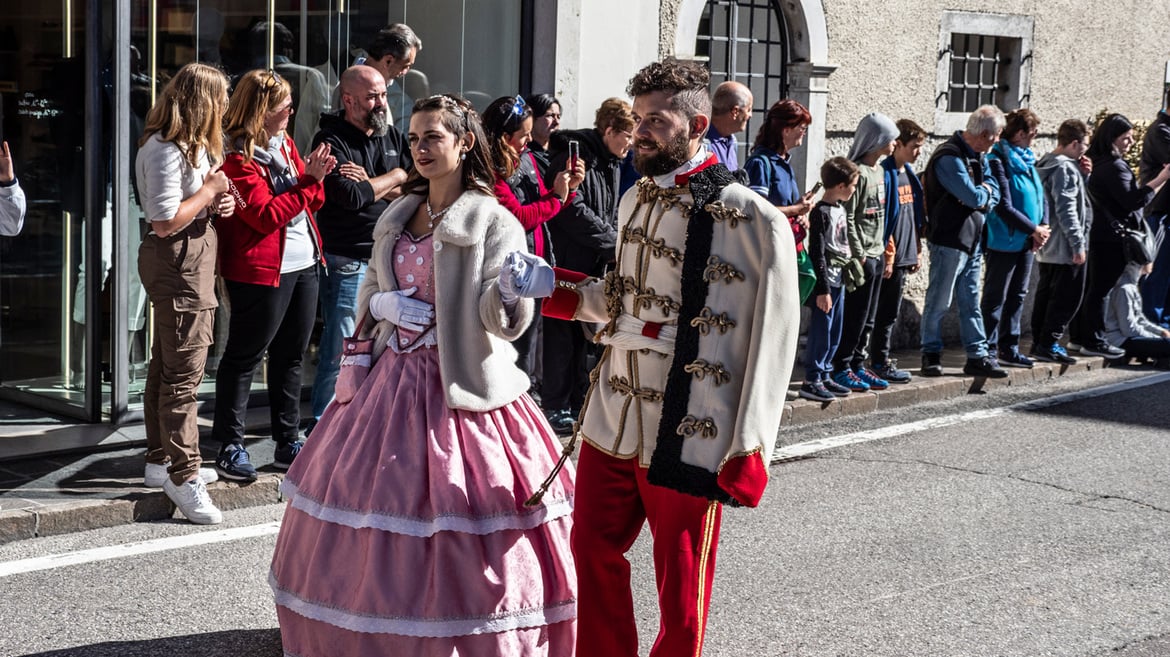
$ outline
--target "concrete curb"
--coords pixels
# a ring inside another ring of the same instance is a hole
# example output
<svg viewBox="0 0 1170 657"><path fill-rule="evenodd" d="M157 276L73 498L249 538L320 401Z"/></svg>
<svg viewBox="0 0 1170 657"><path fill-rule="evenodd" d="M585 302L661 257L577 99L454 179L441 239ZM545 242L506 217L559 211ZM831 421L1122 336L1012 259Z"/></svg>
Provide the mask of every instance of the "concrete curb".
<svg viewBox="0 0 1170 657"><path fill-rule="evenodd" d="M783 427L799 426L878 411L905 407L920 403L942 401L997 388L1027 386L1068 375L1098 371L1106 367L1105 359L1100 357L1078 357L1078 363L1071 365L1036 362L1033 368L1004 368L1010 376L1002 379L989 379L961 374L961 370L948 366L945 376L932 378L922 377L913 369L914 378L907 384L892 384L886 391L855 393L828 403L822 403L802 399L786 402L782 422ZM799 389L800 381L791 383L790 389Z"/></svg>
<svg viewBox="0 0 1170 657"><path fill-rule="evenodd" d="M801 400L785 403L783 426L796 426L929 402L946 400L998 387L1030 385L1063 376L1099 370L1106 366L1104 359L1081 357L1076 365L1067 366L1039 362L1031 369L1008 368L1008 378L994 380L964 376L946 362L948 374L938 378L927 378L916 375L910 383L892 386L884 391L854 394L827 404ZM41 507L0 512L0 545L19 540L64 534L137 522L157 521L176 517L175 508L162 491L133 492L116 500L81 500L46 504ZM221 481L207 486L216 505L224 511L282 502L279 488L283 474L263 473L256 482L244 485Z"/></svg>
<svg viewBox="0 0 1170 657"><path fill-rule="evenodd" d="M122 499L110 500L87 500L48 504L41 508L0 511L0 545L19 540L65 534L132 523L165 520L173 517L182 518L166 495L161 490L131 494ZM282 502L279 487L284 475L263 473L255 482L243 485L232 482L217 482L207 487L215 504L224 511Z"/></svg>

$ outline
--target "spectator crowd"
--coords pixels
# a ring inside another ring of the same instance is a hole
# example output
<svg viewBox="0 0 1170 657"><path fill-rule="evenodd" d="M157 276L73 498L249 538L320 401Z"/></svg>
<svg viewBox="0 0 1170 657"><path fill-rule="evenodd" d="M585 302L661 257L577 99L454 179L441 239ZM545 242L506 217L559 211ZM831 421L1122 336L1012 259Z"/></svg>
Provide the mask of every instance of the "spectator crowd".
<svg viewBox="0 0 1170 657"><path fill-rule="evenodd" d="M803 191L790 162L816 117L792 99L769 106L742 164L736 135L745 130L755 100L746 86L726 81L707 97L707 77L678 62L649 66L630 85L634 104L616 96L601 103L589 128L561 129L562 104L551 94L502 96L479 112L463 99L443 94L418 100L404 135L387 108L387 90L414 65L423 43L409 27L397 23L381 31L363 59L340 75L335 110L321 114L304 155L288 130L296 91L278 70L250 70L233 84L214 66L188 64L171 79L148 116L136 164L138 190L151 230L140 247L139 266L157 321L145 394L147 483L162 487L187 519L208 525L223 521L205 486L220 477L248 483L258 477L244 441L244 418L255 372L264 358L276 468L287 471L290 503L272 572L282 619L308 647L321 640L315 603L292 594L304 572L327 570L331 550L379 563L407 553L444 585L442 553L468 547L451 543L448 529L535 548L532 556L508 551L484 537L484 558L511 559L502 568L544 576L547 590L517 585L515 604L546 605L540 624L566 623L574 586L565 583L571 479L552 434L577 433L579 417L629 438L654 403L704 437L716 439L718 418L695 418L661 399L677 391L673 337L697 356L701 336L734 328L731 321L664 288L698 280L708 298L733 297L752 308L755 294L724 292L713 281L745 279L799 298L810 309L800 397L820 402L909 382L915 374L892 358L892 340L909 277L927 268L918 376L942 376L943 319L956 304L966 375L999 378L1035 362L1076 363L1076 355L1169 359L1170 253L1158 247L1170 216L1170 119L1164 112L1147 133L1138 174L1125 161L1135 135L1126 117L1108 114L1092 130L1077 118L1059 123L1055 149L1041 156L1032 149L1042 121L1032 110L980 107L917 168L928 134L917 122L871 113L861 118L847 156L827 159L813 188ZM195 398L213 335L218 275L232 312L218 373L212 438L220 445L214 469L201 467ZM758 235L735 256L762 249L758 271L738 269L681 227L700 220L723 231L754 220ZM693 519L717 530L716 501L757 501L763 485L743 466L753 492L723 498L724 473L694 505ZM319 309L323 322L305 442L299 413L302 371ZM387 629L347 626L341 651L371 655L363 631L430 637L406 621ZM604 281L606 302L568 313L548 311L558 291L577 290L583 308L603 296L582 291L591 281ZM619 468L589 447L589 485L611 495ZM541 511L532 517L514 508L521 481L546 468L554 472L531 501ZM679 213L678 200L692 183L718 185L719 201ZM685 373L720 384L731 377L722 363L699 359ZM713 546L694 565L704 578L695 630L700 647ZM385 362L355 394L344 378L380 357ZM623 298L664 321L618 321ZM418 458L408 477L388 480L379 464ZM791 349L752 344L754 357L791 359ZM0 197L13 185L6 145L0 157ZM463 517L467 498L493 507L491 517ZM390 430L415 441L401 452L385 451ZM1037 274L1027 350L1023 310ZM697 269L678 245L708 249ZM644 492L638 494L686 515L685 505ZM424 608L392 597L390 586L378 606ZM784 233L772 244L764 226L774 216ZM758 326L776 329L768 309L755 309ZM574 538L611 550L600 533ZM635 538L650 510L630 515ZM588 518L597 527L613 514L609 507ZM600 370L612 392L594 396ZM666 322L702 309L686 327ZM655 377L667 380L661 392L647 387ZM553 642L573 643L568 626ZM687 117L677 135L669 119ZM468 582L484 575L455 569ZM440 363L435 345L451 349Z"/></svg>

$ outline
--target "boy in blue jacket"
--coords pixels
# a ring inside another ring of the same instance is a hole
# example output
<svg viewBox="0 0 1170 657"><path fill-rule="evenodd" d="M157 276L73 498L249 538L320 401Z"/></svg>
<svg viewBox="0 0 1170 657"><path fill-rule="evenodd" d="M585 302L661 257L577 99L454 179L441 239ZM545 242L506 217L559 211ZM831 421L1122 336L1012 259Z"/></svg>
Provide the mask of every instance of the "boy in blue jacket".
<svg viewBox="0 0 1170 657"><path fill-rule="evenodd" d="M897 367L896 361L890 358L892 332L899 315L906 277L920 269L920 233L925 214L922 186L912 167L918 158L927 135L925 130L911 119L900 119L896 123L899 132L893 154L881 161L885 179L886 201L884 266L870 346L871 368L879 377L891 383L908 383L911 379L910 373Z"/></svg>

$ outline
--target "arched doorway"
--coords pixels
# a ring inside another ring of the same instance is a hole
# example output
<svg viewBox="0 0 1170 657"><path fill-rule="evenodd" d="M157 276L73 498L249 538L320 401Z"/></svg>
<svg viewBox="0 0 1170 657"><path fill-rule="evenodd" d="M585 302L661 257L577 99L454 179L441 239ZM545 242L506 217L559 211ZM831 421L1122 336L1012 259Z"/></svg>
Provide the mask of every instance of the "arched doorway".
<svg viewBox="0 0 1170 657"><path fill-rule="evenodd" d="M724 81L739 81L751 90L754 101L751 118L739 143L739 162L745 161L751 143L768 108L776 101L786 97L788 91L787 68L788 59L787 30L783 22L783 14L774 0L708 0L700 19L695 47L696 58L706 58L711 74L711 90Z"/></svg>
<svg viewBox="0 0 1170 657"><path fill-rule="evenodd" d="M773 75L766 84L770 86L762 94L754 90L756 112L762 112L775 100L785 97L794 99L808 107L814 118L803 148L794 151L792 165L804 189L819 177L819 166L825 155L825 124L829 75L837 68L828 62L828 31L822 0L681 0L674 23L660 26L669 36L667 43L673 42L673 52L663 52L682 58L705 59L710 62L715 83L731 78L718 78L722 71L731 72L750 67L752 75L758 68L763 76ZM758 123L757 118L741 141L751 142L750 136ZM736 46L733 53L722 54L733 42ZM734 60L731 66L725 64L729 54ZM764 72L775 66L780 69L773 73Z"/></svg>

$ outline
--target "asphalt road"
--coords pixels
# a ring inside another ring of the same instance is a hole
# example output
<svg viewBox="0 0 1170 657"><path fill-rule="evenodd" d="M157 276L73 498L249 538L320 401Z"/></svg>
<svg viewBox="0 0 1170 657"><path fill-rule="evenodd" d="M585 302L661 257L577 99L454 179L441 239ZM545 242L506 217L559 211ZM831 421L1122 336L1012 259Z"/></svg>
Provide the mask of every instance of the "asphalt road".
<svg viewBox="0 0 1170 657"><path fill-rule="evenodd" d="M777 465L761 508L725 512L706 652L707 656L898 657L1164 657L1170 654L1170 427L1170 376L1134 382L1134 373L1114 372L1093 381L1120 384L1111 394L1001 411L995 407L1074 391L1074 387L998 392L960 404L945 403L803 429L782 436L782 444L848 435L854 442ZM0 546L0 655L74 656L219 655L276 657L282 653L266 577L280 506L231 511L224 526L202 529L178 522L134 525ZM17 560L168 537L211 536L231 527L255 533L252 537L7 575ZM641 540L631 554L644 655L657 624L647 540Z"/></svg>

